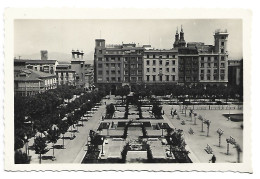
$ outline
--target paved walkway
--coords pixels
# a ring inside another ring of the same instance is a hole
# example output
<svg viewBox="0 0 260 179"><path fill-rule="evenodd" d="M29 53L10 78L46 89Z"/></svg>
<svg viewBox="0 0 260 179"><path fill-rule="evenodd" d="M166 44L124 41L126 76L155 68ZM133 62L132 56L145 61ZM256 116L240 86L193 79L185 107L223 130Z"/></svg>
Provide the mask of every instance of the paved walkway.
<svg viewBox="0 0 260 179"><path fill-rule="evenodd" d="M175 127L184 131L185 141L188 145L190 149L189 151L193 152L198 159L198 162L204 163L208 163L210 158L212 157L212 154L209 154L204 150L208 143L212 148L214 153L217 159L216 163L235 163L237 160L237 154L236 150L232 144L229 148L231 153L228 155L226 154L227 148L226 138L229 138L230 136L234 137L238 144L242 147L243 145L243 131L240 126L243 122L237 122L227 121L227 118L224 117L223 114L228 114L229 110L196 110L195 112L199 114L203 117L211 121L211 123L208 138L206 135L207 131L207 127L204 123L204 132L201 132L202 124L201 126L201 121L197 119L196 122L197 125L194 125L194 118L191 122L191 118L189 116L189 111L187 111L187 115L185 118L185 114L181 114L178 106L163 105L163 108L167 117ZM180 116L181 120L177 120L175 115L174 119L170 116L170 112L172 107L177 110ZM219 138L217 132L216 132L220 127L224 132L221 138L221 147L218 147ZM241 110L230 110L231 114L240 113L244 112ZM189 131L190 128L192 128L195 134L190 134ZM182 118L186 124L182 126L181 122ZM240 156L241 162L243 159L243 153L241 153Z"/></svg>
<svg viewBox="0 0 260 179"><path fill-rule="evenodd" d="M102 100L101 104L102 104L99 108L88 121L84 121L84 126L79 126L78 128L79 132L75 133L76 137L72 140L68 139L65 139L65 149L55 149L55 154L56 160L52 161L51 158L53 150L52 149L52 143L49 143L48 146L50 149L46 154L42 155L42 163L81 163L82 160L86 152L86 146L90 130L96 130L102 118L102 115L104 115L106 106L104 103L106 100L106 104L109 104L115 101L112 99L109 100L107 99L104 100ZM34 164L38 164L39 162L39 155L37 154L32 150L31 151L30 149L29 154L31 157L31 163ZM60 138L55 145L62 145L63 140ZM71 136L71 132L67 132L66 134L65 132L65 138ZM33 144L33 137L29 142L29 146ZM25 147L23 149L25 152ZM81 124L81 122L78 123Z"/></svg>

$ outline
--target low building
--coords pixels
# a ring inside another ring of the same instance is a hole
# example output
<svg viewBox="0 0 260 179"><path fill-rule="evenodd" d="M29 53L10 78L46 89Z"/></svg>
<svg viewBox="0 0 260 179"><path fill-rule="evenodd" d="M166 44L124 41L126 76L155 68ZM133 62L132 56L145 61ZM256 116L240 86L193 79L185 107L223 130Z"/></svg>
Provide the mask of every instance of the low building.
<svg viewBox="0 0 260 179"><path fill-rule="evenodd" d="M228 81L229 85L236 86L244 85L243 84L243 59L239 60L229 60L228 63Z"/></svg>
<svg viewBox="0 0 260 179"><path fill-rule="evenodd" d="M56 75L32 70L33 69L27 69L25 68L18 71L17 71L15 76L14 77L14 94L16 95L25 96L29 96L44 92L50 89L55 89L57 86L56 79Z"/></svg>
<svg viewBox="0 0 260 179"><path fill-rule="evenodd" d="M57 81L57 85L66 85L75 86L76 84L76 73L75 71L71 69L71 65L69 64L59 64L61 65L57 65L56 71Z"/></svg>
<svg viewBox="0 0 260 179"><path fill-rule="evenodd" d="M14 70L15 72L21 70L19 69L27 68L32 70L46 73L55 74L56 68L58 64L58 61L56 60L38 60L20 59L14 59Z"/></svg>

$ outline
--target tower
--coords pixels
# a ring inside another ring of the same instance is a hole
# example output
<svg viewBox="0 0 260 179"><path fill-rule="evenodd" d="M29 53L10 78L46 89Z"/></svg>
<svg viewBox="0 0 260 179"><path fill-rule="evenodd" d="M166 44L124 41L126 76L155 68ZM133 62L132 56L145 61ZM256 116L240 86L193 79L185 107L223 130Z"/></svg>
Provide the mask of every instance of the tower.
<svg viewBox="0 0 260 179"><path fill-rule="evenodd" d="M48 60L48 51L46 50L41 50L41 60Z"/></svg>
<svg viewBox="0 0 260 179"><path fill-rule="evenodd" d="M179 43L179 47L185 47L186 45L186 41L185 43L184 36L183 28L181 25L180 38Z"/></svg>
<svg viewBox="0 0 260 179"><path fill-rule="evenodd" d="M173 45L174 48L178 47L179 41L179 39L178 26L176 32L175 37L175 41Z"/></svg>
<svg viewBox="0 0 260 179"><path fill-rule="evenodd" d="M229 35L227 31L228 30L223 30L217 29L215 32L214 36L215 44L215 49L214 49L216 53L218 53L225 54L227 51L227 45L228 35Z"/></svg>

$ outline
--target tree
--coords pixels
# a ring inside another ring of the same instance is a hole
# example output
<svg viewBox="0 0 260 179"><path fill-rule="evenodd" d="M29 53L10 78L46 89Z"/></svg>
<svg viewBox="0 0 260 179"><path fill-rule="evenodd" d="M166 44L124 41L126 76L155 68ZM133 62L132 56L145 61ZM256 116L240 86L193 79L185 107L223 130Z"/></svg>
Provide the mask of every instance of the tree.
<svg viewBox="0 0 260 179"><path fill-rule="evenodd" d="M115 110L114 104L110 103L112 104L107 105L106 108L106 118L111 119L113 117Z"/></svg>
<svg viewBox="0 0 260 179"><path fill-rule="evenodd" d="M116 90L116 94L122 97L122 104L124 101L124 96L127 96L130 92L129 86L122 86L124 87L120 87Z"/></svg>
<svg viewBox="0 0 260 179"><path fill-rule="evenodd" d="M242 151L242 150L239 144L235 144L235 146L237 153L237 163L240 163L240 154Z"/></svg>
<svg viewBox="0 0 260 179"><path fill-rule="evenodd" d="M154 115L156 119L157 119L161 118L162 114L162 107L160 106L156 103L155 103L152 108L152 112Z"/></svg>
<svg viewBox="0 0 260 179"><path fill-rule="evenodd" d="M29 164L30 163L30 159L27 154L22 152L21 150L17 150L16 152L15 150L15 164Z"/></svg>
<svg viewBox="0 0 260 179"><path fill-rule="evenodd" d="M203 129L203 118L200 114L198 117L199 121L200 119L202 123L202 132L204 132Z"/></svg>
<svg viewBox="0 0 260 179"><path fill-rule="evenodd" d="M64 135L67 131L69 129L69 125L68 125L67 121L62 121L60 122L58 128L59 126L59 130L63 136L63 150L64 148Z"/></svg>
<svg viewBox="0 0 260 179"><path fill-rule="evenodd" d="M207 138L209 135L209 129L211 121L207 120L203 120L205 121L203 123L207 125Z"/></svg>
<svg viewBox="0 0 260 179"><path fill-rule="evenodd" d="M53 158L52 156L53 160L55 158L54 154L55 144L59 138L60 135L58 127L55 125L53 125L51 129L48 130L48 133L47 138L49 142L53 143Z"/></svg>
<svg viewBox="0 0 260 179"><path fill-rule="evenodd" d="M46 139L40 136L37 136L35 139L34 143L35 147L35 153L40 155L39 160L40 158L39 162L41 165L41 155L46 153L48 151L46 141Z"/></svg>

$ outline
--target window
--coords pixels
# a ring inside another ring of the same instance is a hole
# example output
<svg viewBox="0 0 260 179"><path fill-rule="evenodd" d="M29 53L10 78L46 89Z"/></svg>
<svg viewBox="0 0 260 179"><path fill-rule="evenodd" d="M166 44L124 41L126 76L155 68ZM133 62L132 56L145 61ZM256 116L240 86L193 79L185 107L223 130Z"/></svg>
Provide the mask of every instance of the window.
<svg viewBox="0 0 260 179"><path fill-rule="evenodd" d="M106 59L107 63L109 60L109 58L107 56Z"/></svg>
<svg viewBox="0 0 260 179"><path fill-rule="evenodd" d="M210 74L211 72L211 70L207 70L207 73Z"/></svg>
<svg viewBox="0 0 260 179"><path fill-rule="evenodd" d="M201 76L200 79L203 80L204 80L204 76Z"/></svg>
<svg viewBox="0 0 260 179"><path fill-rule="evenodd" d="M201 67L204 68L204 63L201 63Z"/></svg>
<svg viewBox="0 0 260 179"><path fill-rule="evenodd" d="M114 75L116 74L114 69L113 71L112 69L111 74Z"/></svg>
<svg viewBox="0 0 260 179"><path fill-rule="evenodd" d="M224 61L225 59L225 57L223 56L221 56L221 61Z"/></svg>
<svg viewBox="0 0 260 179"><path fill-rule="evenodd" d="M102 68L102 64L98 64L98 68Z"/></svg>
<svg viewBox="0 0 260 179"><path fill-rule="evenodd" d="M131 81L134 82L136 82L136 77L131 77Z"/></svg>
<svg viewBox="0 0 260 179"><path fill-rule="evenodd" d="M122 81L121 80L120 76L119 78L118 76L118 82Z"/></svg>
<svg viewBox="0 0 260 179"><path fill-rule="evenodd" d="M156 75L153 75L153 81L156 81Z"/></svg>
<svg viewBox="0 0 260 179"><path fill-rule="evenodd" d="M172 72L175 72L175 68L172 68Z"/></svg>
<svg viewBox="0 0 260 179"><path fill-rule="evenodd" d="M225 73L225 70L224 69L221 69L220 73L223 73L221 74Z"/></svg>
<svg viewBox="0 0 260 179"><path fill-rule="evenodd" d="M217 67L217 63L214 63L214 67Z"/></svg>
<svg viewBox="0 0 260 179"><path fill-rule="evenodd" d="M162 76L159 76L160 81L162 81Z"/></svg>
<svg viewBox="0 0 260 179"><path fill-rule="evenodd" d="M106 71L106 75L109 75L109 71L107 69Z"/></svg>
<svg viewBox="0 0 260 179"><path fill-rule="evenodd" d="M221 63L221 67L225 67L225 64L223 63Z"/></svg>
<svg viewBox="0 0 260 179"><path fill-rule="evenodd" d="M204 57L201 57L201 61L205 60L204 59Z"/></svg>
<svg viewBox="0 0 260 179"><path fill-rule="evenodd" d="M215 74L217 74L217 70L215 68L214 73Z"/></svg>
<svg viewBox="0 0 260 179"><path fill-rule="evenodd" d="M175 65L175 60L172 60L172 65Z"/></svg>
<svg viewBox="0 0 260 179"><path fill-rule="evenodd" d="M142 81L142 77L138 77L138 80L139 82Z"/></svg>
<svg viewBox="0 0 260 179"><path fill-rule="evenodd" d="M131 72L131 75L135 75L136 73L133 69Z"/></svg>
<svg viewBox="0 0 260 179"><path fill-rule="evenodd" d="M204 70L201 70L202 75L204 72Z"/></svg>
<svg viewBox="0 0 260 179"><path fill-rule="evenodd" d="M147 58L149 58L149 55L147 53Z"/></svg>
<svg viewBox="0 0 260 179"><path fill-rule="evenodd" d="M150 61L148 60L147 59L146 63L149 67L150 64Z"/></svg>
<svg viewBox="0 0 260 179"><path fill-rule="evenodd" d="M37 67L35 67L35 71L37 71Z"/></svg>
<svg viewBox="0 0 260 179"><path fill-rule="evenodd" d="M221 46L224 46L224 42L221 42Z"/></svg>
<svg viewBox="0 0 260 179"><path fill-rule="evenodd" d="M147 72L150 72L150 68L147 68Z"/></svg>
<svg viewBox="0 0 260 179"><path fill-rule="evenodd" d="M116 81L116 79L117 78L113 77L112 76L111 81Z"/></svg>
<svg viewBox="0 0 260 179"><path fill-rule="evenodd" d="M209 63L206 64L208 65L206 66L211 67L211 64Z"/></svg>
<svg viewBox="0 0 260 179"><path fill-rule="evenodd" d="M131 64L131 68L136 68L135 65L136 64Z"/></svg>
<svg viewBox="0 0 260 179"><path fill-rule="evenodd" d="M169 68L166 68L166 72L169 72Z"/></svg>
<svg viewBox="0 0 260 179"><path fill-rule="evenodd" d="M102 50L99 50L99 54L102 54Z"/></svg>
<svg viewBox="0 0 260 179"><path fill-rule="evenodd" d="M159 65L162 65L162 60L160 60L159 63Z"/></svg>
<svg viewBox="0 0 260 179"><path fill-rule="evenodd" d="M156 68L153 68L153 72L156 72Z"/></svg>
<svg viewBox="0 0 260 179"><path fill-rule="evenodd" d="M217 76L213 75L215 76L213 76L214 80L217 80Z"/></svg>
<svg viewBox="0 0 260 179"><path fill-rule="evenodd" d="M175 81L175 75L172 75L172 81Z"/></svg>
<svg viewBox="0 0 260 179"><path fill-rule="evenodd" d="M122 73L120 72L122 71L118 70L118 74Z"/></svg>
<svg viewBox="0 0 260 179"><path fill-rule="evenodd" d="M169 66L169 61L166 61L165 65L168 66Z"/></svg>
<svg viewBox="0 0 260 179"><path fill-rule="evenodd" d="M169 81L169 75L166 75L166 81Z"/></svg>
<svg viewBox="0 0 260 179"><path fill-rule="evenodd" d="M106 67L109 67L109 64L106 64Z"/></svg>
<svg viewBox="0 0 260 179"><path fill-rule="evenodd" d="M98 61L102 61L102 58L98 58Z"/></svg>
<svg viewBox="0 0 260 179"><path fill-rule="evenodd" d="M108 76L106 79L107 83L108 82L110 81Z"/></svg>
<svg viewBox="0 0 260 179"><path fill-rule="evenodd" d="M159 71L162 72L162 68L159 68Z"/></svg>
<svg viewBox="0 0 260 179"><path fill-rule="evenodd" d="M102 75L102 71L98 71L98 75Z"/></svg>
<svg viewBox="0 0 260 179"><path fill-rule="evenodd" d="M155 55L153 55L153 58L155 58Z"/></svg>
<svg viewBox="0 0 260 179"><path fill-rule="evenodd" d="M221 53L224 53L224 49L221 49Z"/></svg>
<svg viewBox="0 0 260 179"><path fill-rule="evenodd" d="M117 65L120 69L120 63L119 63Z"/></svg>
<svg viewBox="0 0 260 179"><path fill-rule="evenodd" d="M210 76L208 74L207 79L208 80L210 80Z"/></svg>
<svg viewBox="0 0 260 179"><path fill-rule="evenodd" d="M169 54L167 54L167 58L169 58Z"/></svg>
<svg viewBox="0 0 260 179"><path fill-rule="evenodd" d="M150 76L148 74L146 77L146 81L150 81Z"/></svg>
<svg viewBox="0 0 260 179"><path fill-rule="evenodd" d="M115 67L115 63L111 63L111 67Z"/></svg>
<svg viewBox="0 0 260 179"><path fill-rule="evenodd" d="M142 75L142 70L138 70L138 75Z"/></svg>
<svg viewBox="0 0 260 179"><path fill-rule="evenodd" d="M125 77L125 82L129 82L129 77Z"/></svg>
<svg viewBox="0 0 260 179"><path fill-rule="evenodd" d="M153 65L156 65L156 60L153 60Z"/></svg>
<svg viewBox="0 0 260 179"><path fill-rule="evenodd" d="M218 56L216 56L215 55L214 60L218 60Z"/></svg>
<svg viewBox="0 0 260 179"><path fill-rule="evenodd" d="M111 61L115 61L115 57L113 57L112 56Z"/></svg>
<svg viewBox="0 0 260 179"><path fill-rule="evenodd" d="M128 70L126 70L125 73L125 75L128 75Z"/></svg>

